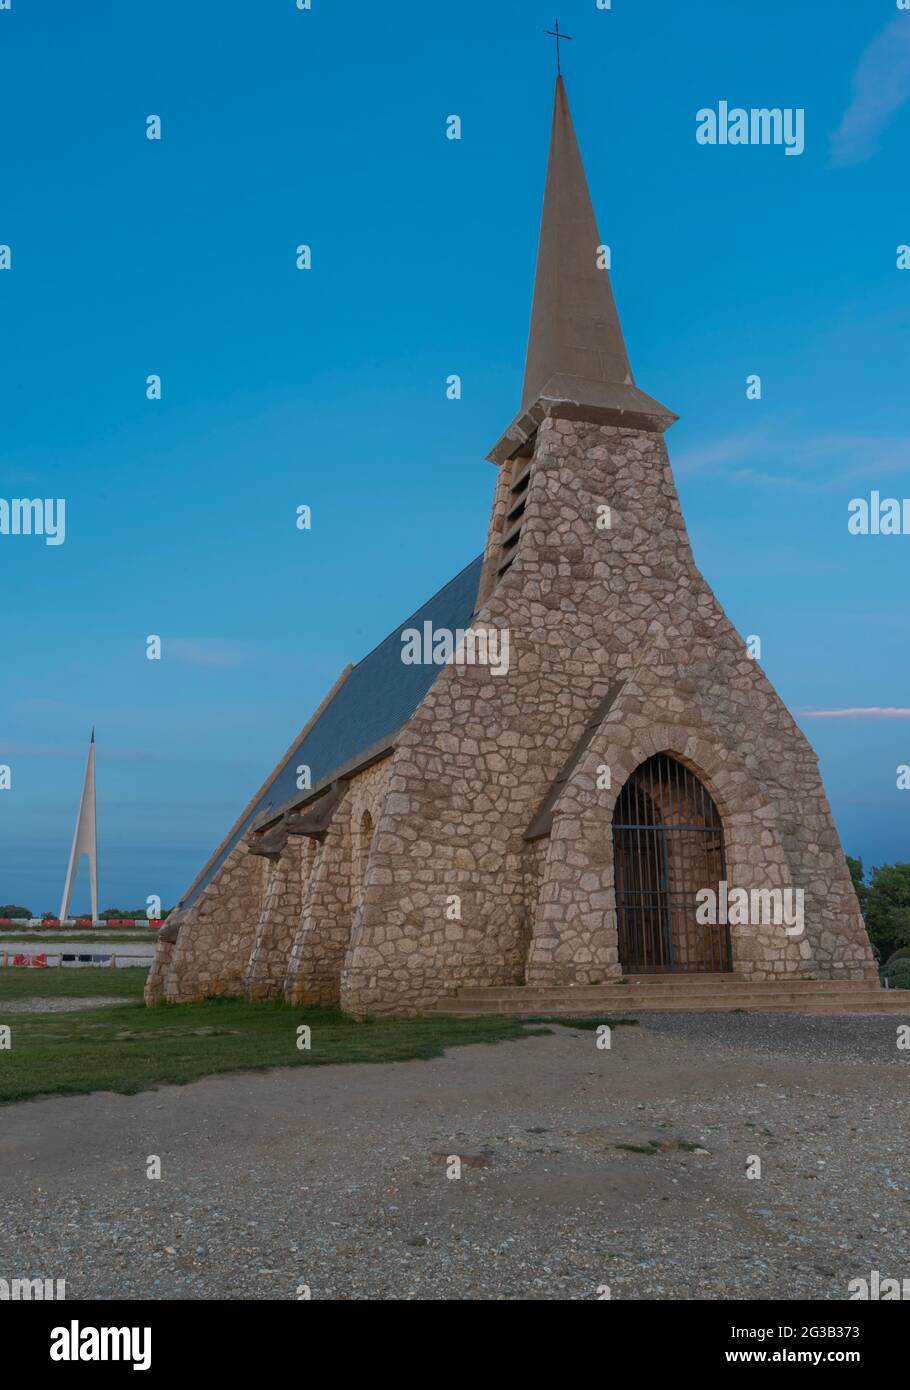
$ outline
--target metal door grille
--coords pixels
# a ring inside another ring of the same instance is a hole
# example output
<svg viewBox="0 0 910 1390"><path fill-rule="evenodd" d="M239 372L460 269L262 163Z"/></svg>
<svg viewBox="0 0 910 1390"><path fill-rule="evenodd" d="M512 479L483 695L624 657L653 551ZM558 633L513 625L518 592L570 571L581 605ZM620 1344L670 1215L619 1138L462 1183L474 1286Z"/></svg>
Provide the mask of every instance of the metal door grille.
<svg viewBox="0 0 910 1390"><path fill-rule="evenodd" d="M723 827L716 806L697 776L667 754L657 754L638 767L621 790L613 815L614 864L620 965L626 973L700 972L731 970L729 931L725 926L696 922L697 892L708 887L716 894L725 875Z"/></svg>

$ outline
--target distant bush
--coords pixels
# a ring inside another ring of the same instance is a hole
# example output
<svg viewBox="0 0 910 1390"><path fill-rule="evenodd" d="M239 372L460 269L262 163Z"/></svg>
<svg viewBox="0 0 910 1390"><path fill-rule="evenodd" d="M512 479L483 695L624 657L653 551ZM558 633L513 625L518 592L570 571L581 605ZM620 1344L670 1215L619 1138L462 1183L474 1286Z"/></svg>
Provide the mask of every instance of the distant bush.
<svg viewBox="0 0 910 1390"><path fill-rule="evenodd" d="M861 905L867 931L880 959L888 960L896 949L910 945L910 863L897 863L874 867L861 895Z"/></svg>
<svg viewBox="0 0 910 1390"><path fill-rule="evenodd" d="M32 918L34 915L30 908L9 904L11 905L0 905L0 918L5 918L21 920L23 919L27 920Z"/></svg>
<svg viewBox="0 0 910 1390"><path fill-rule="evenodd" d="M910 959L904 958L893 963L893 965L889 963L882 972L882 978L887 981L891 988L904 989L910 990Z"/></svg>

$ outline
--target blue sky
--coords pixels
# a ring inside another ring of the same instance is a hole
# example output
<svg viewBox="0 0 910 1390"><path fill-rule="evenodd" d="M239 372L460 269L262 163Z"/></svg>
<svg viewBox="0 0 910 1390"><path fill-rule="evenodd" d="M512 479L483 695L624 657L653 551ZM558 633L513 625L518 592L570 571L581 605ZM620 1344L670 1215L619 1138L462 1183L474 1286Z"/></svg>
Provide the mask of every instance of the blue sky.
<svg viewBox="0 0 910 1390"><path fill-rule="evenodd" d="M484 457L518 408L551 109L554 0L443 3L316 0L302 13L291 0L158 0L154 6L14 2L0 17L0 243L12 246L12 270L0 273L0 495L66 498L66 544L0 535L4 674L0 696L0 760L12 766L12 790L0 792L0 896L41 910L58 905L91 725L97 726L101 895L105 905L176 899L348 660L357 660L481 549L495 473ZM910 273L896 269L896 247L910 241L910 16L891 0L619 1L559 0L567 85L637 382L682 417L667 436L697 560L740 632L762 636L764 667L816 748L845 848L873 863L908 858L908 793L896 790L896 766L910 762L908 537L848 536L847 501L858 495L908 496ZM719 103L805 108L806 151L697 145L695 113ZM165 660L145 660L149 633L163 636ZM295 246L313 246L313 270L295 270ZM145 377L162 375L162 401L145 399ZM763 400L746 400L748 374L762 374ZM448 374L463 376L463 400L446 400ZM462 116L462 141L445 139L446 116ZM312 531L294 528L299 504L312 506ZM162 117L163 140L146 140L147 115ZM84 872L74 906L88 904Z"/></svg>

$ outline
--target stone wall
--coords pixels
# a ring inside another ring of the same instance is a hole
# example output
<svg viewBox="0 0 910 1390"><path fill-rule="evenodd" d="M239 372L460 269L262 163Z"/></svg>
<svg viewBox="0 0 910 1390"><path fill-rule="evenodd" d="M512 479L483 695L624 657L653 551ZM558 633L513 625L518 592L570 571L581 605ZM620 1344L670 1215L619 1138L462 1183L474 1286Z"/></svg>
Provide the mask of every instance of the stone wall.
<svg viewBox="0 0 910 1390"><path fill-rule="evenodd" d="M524 955L527 960L527 951L530 947L533 924L538 916L541 893L544 881L550 842L549 836L544 836L525 844L522 867L523 891L523 922L527 943Z"/></svg>
<svg viewBox="0 0 910 1390"><path fill-rule="evenodd" d="M315 858L316 842L299 836L290 836L278 859L267 861L269 868L268 885L244 979L246 997L251 1000L283 997L288 962L301 914L310 867Z"/></svg>
<svg viewBox="0 0 910 1390"><path fill-rule="evenodd" d="M379 817L391 762L387 760L369 767L348 782L344 797L335 810L326 838L320 847L304 899L301 915L287 965L284 984L285 995L293 1004L335 1008L339 1002L342 969L351 937L353 918L369 847L361 835L365 812L374 827Z"/></svg>
<svg viewBox="0 0 910 1390"><path fill-rule="evenodd" d="M516 475L516 460L508 460L497 471L496 482L493 501L485 546L477 599L477 608L484 604L498 583L497 572L500 562L500 548L504 529L512 477Z"/></svg>
<svg viewBox="0 0 910 1390"><path fill-rule="evenodd" d="M803 942L752 932L735 936L734 963L755 978L789 972L871 976L873 963L811 749L728 621L694 564L662 435L549 417L540 428L518 556L473 623L511 631L511 668L504 677L478 666L445 668L405 730L396 752L343 980L342 1005L356 1013L417 1011L458 986L509 983L524 979L529 870L523 832L611 684L624 679L622 697L557 806L528 971L529 979L567 982L618 975L612 874L611 801L594 798L584 779L598 762L615 767L613 800L630 772L652 752L667 750L686 760L694 739L712 750L690 760L721 810L729 849L731 883L804 887L810 924ZM461 922L447 920L446 904L453 894L462 900Z"/></svg>
<svg viewBox="0 0 910 1390"><path fill-rule="evenodd" d="M365 829L379 820L390 762L376 763L350 779L322 844L308 837L291 835L278 858L250 854L246 842L239 843L194 905L185 911L176 944L159 941L145 996L147 1003L178 1002L218 994L242 994L254 1001L285 996L294 1003L322 1007L338 1006L343 961L350 940L354 908L372 845Z"/></svg>
<svg viewBox="0 0 910 1390"><path fill-rule="evenodd" d="M249 855L246 842L240 841L217 874L183 917L176 943L167 951L165 943L160 943L146 993L147 1002L167 1001L181 1002L219 994L239 995L244 992L244 975L254 942L267 882L269 861L260 856Z"/></svg>
<svg viewBox="0 0 910 1390"><path fill-rule="evenodd" d="M749 773L734 766L736 749L711 740L707 730L696 736L691 725L658 723L667 701L655 702L653 722L630 731L622 697L598 732L556 807L541 897L528 964L528 983L565 985L603 981L625 974L618 952L611 828L614 804L629 775L655 752L668 752L698 775L714 801L723 822L728 882L741 887L784 887L793 880L775 811ZM768 978L782 971L803 975L813 975L811 939L789 937L781 927L731 928L733 969L749 978ZM610 770L610 790L598 789L598 771L606 765Z"/></svg>
<svg viewBox="0 0 910 1390"><path fill-rule="evenodd" d="M807 921L802 937L788 936L779 925L732 929L733 968L752 980L785 975L875 979L875 969L813 751L745 647L694 564L661 434L550 417L540 424L517 558L481 607L473 626L509 634L509 670L496 676L488 665L447 665L402 733L394 755L351 779L315 857L293 838L274 864L238 846L184 920L175 947L161 943L148 998L184 999L246 989L252 999L283 993L296 1004L344 1007L357 1015L417 1012L461 986L530 983L574 984L619 976L611 825L616 796L637 765L663 751L691 768L709 790L724 823L728 882L734 887L803 889ZM524 832L607 696L616 695L554 804L550 837L528 844ZM498 480L486 573L494 571L506 479ZM598 768L610 768L609 791L598 790Z"/></svg>
<svg viewBox="0 0 910 1390"><path fill-rule="evenodd" d="M159 938L156 944L155 956L147 978L144 990L144 1000L147 1006L152 1007L164 1001L165 984L174 948L173 944Z"/></svg>

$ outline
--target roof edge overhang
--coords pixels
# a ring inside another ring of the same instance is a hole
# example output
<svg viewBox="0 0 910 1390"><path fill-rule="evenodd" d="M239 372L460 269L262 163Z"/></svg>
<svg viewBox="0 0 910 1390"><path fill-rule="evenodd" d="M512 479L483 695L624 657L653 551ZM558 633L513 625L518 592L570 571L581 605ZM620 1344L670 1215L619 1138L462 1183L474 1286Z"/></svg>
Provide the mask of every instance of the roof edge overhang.
<svg viewBox="0 0 910 1390"><path fill-rule="evenodd" d="M530 453L537 430L545 418L573 419L662 434L680 417L632 384L616 384L592 382L565 375L554 375L547 383L535 401L523 409L487 456L490 462L499 466L517 455Z"/></svg>
<svg viewBox="0 0 910 1390"><path fill-rule="evenodd" d="M391 735L379 741L322 778L310 789L277 805L264 808L253 820L245 837L248 841L277 825L283 818L303 811L329 792L335 782L347 782L374 764L389 756L395 751L402 729L400 728Z"/></svg>

